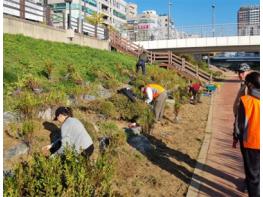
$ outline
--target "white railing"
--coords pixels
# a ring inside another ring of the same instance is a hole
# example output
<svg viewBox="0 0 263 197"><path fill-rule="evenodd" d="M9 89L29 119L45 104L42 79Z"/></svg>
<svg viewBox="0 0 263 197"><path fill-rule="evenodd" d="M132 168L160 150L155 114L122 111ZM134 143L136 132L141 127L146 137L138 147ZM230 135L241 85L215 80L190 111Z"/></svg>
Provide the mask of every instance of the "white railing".
<svg viewBox="0 0 263 197"><path fill-rule="evenodd" d="M21 17L26 19L40 22L44 22L45 13L44 12L44 7L40 5L28 1L24 1L24 5L22 4L21 4L20 0L3 0L3 13L6 14L18 17Z"/></svg>
<svg viewBox="0 0 263 197"><path fill-rule="evenodd" d="M88 23L84 21L83 20L82 31L83 33L90 36L95 36L95 26ZM104 32L105 31L104 28L98 26L97 29L97 38L101 39L105 39Z"/></svg>
<svg viewBox="0 0 263 197"><path fill-rule="evenodd" d="M68 22L67 21L68 17L63 12L57 13L51 13L51 11L49 7L45 7L41 5L30 2L26 0L4 0L3 5L3 13L9 15L10 15L33 21L40 22L46 22L46 24L57 28L61 28L65 29L69 27L67 27ZM82 33L86 35L94 37L95 35L95 26L90 24L86 22L82 19L71 17L71 22L70 20L71 27L75 32ZM97 38L100 39L108 39L105 36L104 28L98 26L97 29Z"/></svg>
<svg viewBox="0 0 263 197"><path fill-rule="evenodd" d="M226 24L205 25L187 26L178 26L174 28L170 28L169 33L169 39L168 36L168 27L162 28L156 28L144 30L135 28L134 30L123 30L122 33L124 35L128 35L128 38L133 41L137 41L160 40L175 39L194 38L217 37L243 36L249 36L260 35L260 23L246 24L228 23Z"/></svg>

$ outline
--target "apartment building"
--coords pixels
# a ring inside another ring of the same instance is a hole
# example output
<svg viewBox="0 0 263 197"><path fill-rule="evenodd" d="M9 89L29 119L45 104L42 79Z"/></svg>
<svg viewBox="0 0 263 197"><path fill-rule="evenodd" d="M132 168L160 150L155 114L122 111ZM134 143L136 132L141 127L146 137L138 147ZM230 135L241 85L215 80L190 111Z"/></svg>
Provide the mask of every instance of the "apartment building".
<svg viewBox="0 0 263 197"><path fill-rule="evenodd" d="M130 19L137 17L138 11L137 12L138 8L137 4L133 3L128 3L127 8L127 18Z"/></svg>
<svg viewBox="0 0 263 197"><path fill-rule="evenodd" d="M238 34L239 36L254 35L259 35L260 27L260 10L259 6L242 6L238 11L237 16L238 30Z"/></svg>
<svg viewBox="0 0 263 197"><path fill-rule="evenodd" d="M113 26L116 28L118 28L123 24L127 22L126 18L127 14L127 7L128 3L123 0L72 0L71 7L71 16L74 18L78 18L82 19L97 12L99 13L103 13L104 15L104 24ZM69 11L69 3L65 3L65 1L63 0L48 0L48 4L52 6L53 11L56 13L61 13L63 12L67 14Z"/></svg>

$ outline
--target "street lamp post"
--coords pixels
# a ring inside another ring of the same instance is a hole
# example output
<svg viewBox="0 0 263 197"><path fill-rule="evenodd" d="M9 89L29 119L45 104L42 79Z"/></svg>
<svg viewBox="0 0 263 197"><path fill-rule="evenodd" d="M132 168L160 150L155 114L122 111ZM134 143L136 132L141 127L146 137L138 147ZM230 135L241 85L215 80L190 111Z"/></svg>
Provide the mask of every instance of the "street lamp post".
<svg viewBox="0 0 263 197"><path fill-rule="evenodd" d="M215 4L212 4L212 34L214 38L215 34L215 29L214 24L215 26L214 22L215 24Z"/></svg>
<svg viewBox="0 0 263 197"><path fill-rule="evenodd" d="M168 7L168 29L167 30L168 34L167 32L168 41L170 38L170 28L171 14L170 8L172 5L173 4L169 1L171 0L169 0Z"/></svg>
<svg viewBox="0 0 263 197"><path fill-rule="evenodd" d="M71 29L71 6L72 0L65 0L65 3L69 3L69 11L67 19L68 19L68 29Z"/></svg>

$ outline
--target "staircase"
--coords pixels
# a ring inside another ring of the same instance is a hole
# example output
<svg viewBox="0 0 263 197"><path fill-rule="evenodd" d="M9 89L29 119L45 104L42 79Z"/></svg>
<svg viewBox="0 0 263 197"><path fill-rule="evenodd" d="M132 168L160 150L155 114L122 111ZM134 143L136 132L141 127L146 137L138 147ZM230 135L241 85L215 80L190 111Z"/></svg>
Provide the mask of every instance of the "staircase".
<svg viewBox="0 0 263 197"><path fill-rule="evenodd" d="M204 82L208 82L213 80L212 75L200 69L196 66L188 62L183 58L181 58L173 53L172 51L160 52L156 52L144 50L143 48L138 45L135 44L127 39L121 37L118 33L114 32L110 32L109 36L110 40L110 46L120 52L132 55L138 57L143 50L147 52L148 58L150 62L150 63L154 63L160 65L158 66L170 69L175 69L179 75L188 78L192 79L190 78L198 79Z"/></svg>

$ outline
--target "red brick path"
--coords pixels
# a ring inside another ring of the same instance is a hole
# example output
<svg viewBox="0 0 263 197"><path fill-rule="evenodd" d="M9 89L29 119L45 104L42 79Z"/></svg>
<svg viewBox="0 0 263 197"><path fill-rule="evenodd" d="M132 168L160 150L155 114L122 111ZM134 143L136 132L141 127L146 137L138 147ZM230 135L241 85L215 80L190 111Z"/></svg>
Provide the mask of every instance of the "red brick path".
<svg viewBox="0 0 263 197"><path fill-rule="evenodd" d="M233 123L234 119L233 115L232 106L240 84L236 82L224 82L224 83L215 95L214 100L213 106L212 123L212 134L210 144L208 151L206 163L204 166L202 176L199 178L201 182L201 187L200 185L198 196L232 196L230 197L239 196L247 196L247 194L244 194L241 190L243 183L244 176L243 163L240 151L239 146L235 149L232 148L232 141Z"/></svg>

